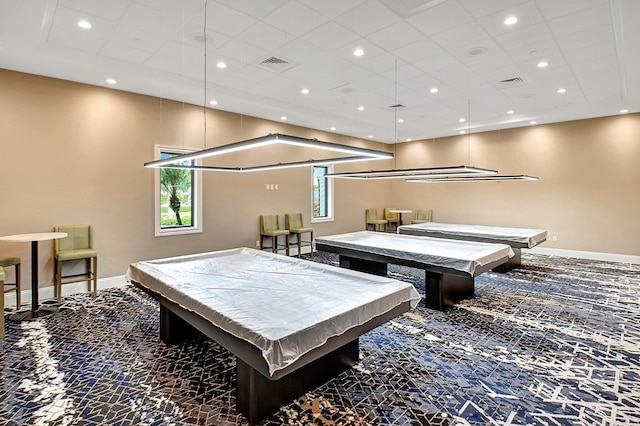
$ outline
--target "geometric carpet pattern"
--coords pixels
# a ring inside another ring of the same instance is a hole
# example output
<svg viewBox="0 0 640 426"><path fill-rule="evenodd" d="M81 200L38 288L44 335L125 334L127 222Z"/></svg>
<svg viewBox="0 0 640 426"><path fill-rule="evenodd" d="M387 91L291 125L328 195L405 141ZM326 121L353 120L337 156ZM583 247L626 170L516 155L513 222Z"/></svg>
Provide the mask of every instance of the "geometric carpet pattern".
<svg viewBox="0 0 640 426"><path fill-rule="evenodd" d="M504 273L487 272L476 279L475 296L443 312L428 309L423 305L361 336L359 364L285 406L260 424L265 425L600 425L640 425L640 265L585 260L523 253L523 267ZM0 425L244 425L249 423L235 411L235 356L202 335L173 346L159 341L159 304L131 285L103 290L95 301L88 293L66 297L57 313L31 322L6 322L6 338L0 341ZM424 292L424 273L417 269L389 265L389 276L413 283L420 293ZM336 255L319 252L312 260L337 265Z"/></svg>

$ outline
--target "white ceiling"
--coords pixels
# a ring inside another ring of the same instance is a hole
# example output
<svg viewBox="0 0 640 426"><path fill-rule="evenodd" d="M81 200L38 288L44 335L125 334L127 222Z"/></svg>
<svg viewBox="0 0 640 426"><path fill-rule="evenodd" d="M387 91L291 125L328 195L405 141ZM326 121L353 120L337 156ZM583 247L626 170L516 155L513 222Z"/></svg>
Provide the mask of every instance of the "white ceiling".
<svg viewBox="0 0 640 426"><path fill-rule="evenodd" d="M0 0L0 67L202 105L215 98L220 109L278 121L284 115L288 123L325 130L335 127L338 133L390 143L458 134L469 129L473 132L529 125L530 120L546 123L613 115L625 108L632 112L640 111L640 0L209 0L206 4L206 43L194 39L205 30L205 0ZM267 70L260 63L271 56L287 61L286 70ZM85 31L76 25L81 18L91 22L92 28ZM519 19L514 26L506 26L502 21L511 14ZM499 82L520 77L523 81L512 85ZM352 54L358 46L366 52L360 58ZM223 71L215 66L220 59L229 65ZM110 76L118 81L113 87L104 82ZM547 68L537 68L541 59L549 62ZM301 88L309 88L310 94L302 95ZM557 94L558 88L566 88L566 94Z"/></svg>

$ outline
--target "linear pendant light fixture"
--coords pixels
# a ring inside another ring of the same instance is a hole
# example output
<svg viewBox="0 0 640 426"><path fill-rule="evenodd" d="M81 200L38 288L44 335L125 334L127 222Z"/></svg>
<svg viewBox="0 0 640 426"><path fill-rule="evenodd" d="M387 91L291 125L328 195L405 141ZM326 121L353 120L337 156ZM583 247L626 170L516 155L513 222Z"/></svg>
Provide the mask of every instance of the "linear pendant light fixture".
<svg viewBox="0 0 640 426"><path fill-rule="evenodd" d="M445 167L420 168L406 169L399 169L372 171L337 173L327 174L326 177L331 178L368 179L372 180L377 179L401 179L437 178L451 176L458 176L486 174L493 175L497 174L497 171L493 170L467 166L449 166Z"/></svg>
<svg viewBox="0 0 640 426"><path fill-rule="evenodd" d="M147 162L143 166L151 168L174 168L226 172L243 172L262 171L286 168L301 167L313 165L322 165L351 162L390 159L395 156L389 152L368 149L304 138L276 133L261 137L175 156L169 158ZM326 151L353 154L352 156L325 159L290 162L248 167L223 167L196 165L187 165L186 162L235 152L267 146L274 144L283 144L318 149Z"/></svg>
<svg viewBox="0 0 640 426"><path fill-rule="evenodd" d="M480 176L443 176L424 178L414 178L406 179L406 182L415 183L423 183L468 182L493 181L536 181L540 179L534 176L524 175L484 175Z"/></svg>

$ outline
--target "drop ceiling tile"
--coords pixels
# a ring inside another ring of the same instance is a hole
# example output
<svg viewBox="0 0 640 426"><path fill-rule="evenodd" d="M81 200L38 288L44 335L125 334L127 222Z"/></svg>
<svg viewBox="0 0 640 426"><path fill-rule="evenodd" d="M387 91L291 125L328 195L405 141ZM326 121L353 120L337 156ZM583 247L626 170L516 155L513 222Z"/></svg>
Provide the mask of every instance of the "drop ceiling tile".
<svg viewBox="0 0 640 426"><path fill-rule="evenodd" d="M124 43L116 41L110 41L100 50L100 55L109 58L120 60L126 63L137 64L142 64L149 59L153 52L148 50L136 48L136 47L128 43Z"/></svg>
<svg viewBox="0 0 640 426"><path fill-rule="evenodd" d="M231 37L235 37L240 35L249 27L254 25L257 21L256 19L246 14L237 11L219 3L212 3L210 7L207 8L207 29L221 33Z"/></svg>
<svg viewBox="0 0 640 426"><path fill-rule="evenodd" d="M402 47L397 48L393 52L397 57L409 63L413 63L420 60L431 58L444 52L442 48L428 38L423 38L415 42L408 44Z"/></svg>
<svg viewBox="0 0 640 426"><path fill-rule="evenodd" d="M458 0L461 5L473 16L476 18L481 18L504 10L507 3L509 7L514 7L526 0L510 0L508 3L503 0Z"/></svg>
<svg viewBox="0 0 640 426"><path fill-rule="evenodd" d="M122 25L118 25L115 29L111 38L110 39L110 43L121 45L128 45L133 49L138 51L152 53L158 50L164 43L158 38L151 34L138 29Z"/></svg>
<svg viewBox="0 0 640 426"><path fill-rule="evenodd" d="M107 2L99 0L59 0L58 5L94 16L95 16L117 22L123 17L126 11L133 2L130 0L114 0Z"/></svg>
<svg viewBox="0 0 640 426"><path fill-rule="evenodd" d="M615 51L615 40L612 27L607 25L596 27L586 29L586 30L569 34L563 37L558 37L557 42L563 52L570 52L576 50L588 49L591 48L593 50L594 56L605 52L609 53Z"/></svg>
<svg viewBox="0 0 640 426"><path fill-rule="evenodd" d="M217 0L217 3L221 3L255 19L260 20L270 14L289 1L287 0L271 0L267 1L263 0Z"/></svg>
<svg viewBox="0 0 640 426"><path fill-rule="evenodd" d="M80 39L99 39L105 41L109 39L113 34L116 28L116 24L114 22L98 17L63 7L57 7L51 24L52 31L57 29L62 30L66 34L75 34ZM81 29L76 23L81 19L88 19L91 23L93 27L89 30ZM62 36L59 33L58 37L59 41ZM79 40L77 44L81 43Z"/></svg>
<svg viewBox="0 0 640 426"><path fill-rule="evenodd" d="M330 21L311 32L303 36L304 40L327 51L331 51L342 46L354 43L361 38L351 31L340 25L332 21Z"/></svg>
<svg viewBox="0 0 640 426"><path fill-rule="evenodd" d="M223 46L212 51L208 51L207 58L209 64L214 67L217 61L221 60L227 63L227 68L221 72L234 72L234 70L248 64L256 65L267 56L272 54L270 51L246 44L236 39L232 39Z"/></svg>
<svg viewBox="0 0 640 426"><path fill-rule="evenodd" d="M203 70L204 66L204 58L201 50L173 41L168 41L154 54L145 62L145 65L154 68L173 73L181 74L188 69L193 68L195 73ZM195 68L191 66L195 64Z"/></svg>
<svg viewBox="0 0 640 426"><path fill-rule="evenodd" d="M244 43L247 43L253 46L258 47L267 51L274 51L287 43L290 38L285 32L277 28L262 22L258 22L245 30L238 38Z"/></svg>
<svg viewBox="0 0 640 426"><path fill-rule="evenodd" d="M549 20L549 25L554 36L560 37L594 28L597 28L611 25L611 14L608 4L607 4L560 17Z"/></svg>
<svg viewBox="0 0 640 426"><path fill-rule="evenodd" d="M128 9L121 21L121 23L128 26L137 28L142 31L153 34L159 37L163 36L163 14L162 10L150 7L137 3L133 3Z"/></svg>
<svg viewBox="0 0 640 426"><path fill-rule="evenodd" d="M300 0L300 2L318 11L329 18L333 19L358 6L367 0L336 1L329 1L325 0L321 1L315 0Z"/></svg>
<svg viewBox="0 0 640 426"><path fill-rule="evenodd" d="M388 51L393 51L399 48L419 41L424 39L423 35L412 27L403 21L404 22L398 22L369 35L368 39L382 48Z"/></svg>
<svg viewBox="0 0 640 426"><path fill-rule="evenodd" d="M478 19L478 23L492 36L519 31L525 28L531 27L544 21L543 17L533 1L521 3L515 5L509 4L509 7L488 16ZM504 20L510 16L514 16L518 18L518 22L513 25L505 25Z"/></svg>
<svg viewBox="0 0 640 426"><path fill-rule="evenodd" d="M475 23L470 23L461 28L456 28L444 31L431 37L432 40L445 50L450 51L457 51L464 50L471 47L482 46L484 41L490 38L486 31L479 25Z"/></svg>
<svg viewBox="0 0 640 426"><path fill-rule="evenodd" d="M357 6L335 19L336 22L349 29L360 36L366 36L381 29L400 21L398 17L392 14L376 0L368 0Z"/></svg>
<svg viewBox="0 0 640 426"><path fill-rule="evenodd" d="M94 38L84 34L80 34L76 31L60 27L53 27L50 32L48 40L48 43L92 54L97 54L106 43L106 41L102 39Z"/></svg>
<svg viewBox="0 0 640 426"><path fill-rule="evenodd" d="M425 35L430 36L437 34L441 32L455 28L463 28L470 23L473 19L459 4L457 1L447 1L427 10L407 18L408 22Z"/></svg>
<svg viewBox="0 0 640 426"><path fill-rule="evenodd" d="M292 36L299 37L327 22L328 18L307 6L298 2L289 2L284 5L265 17L263 21L292 35Z"/></svg>
<svg viewBox="0 0 640 426"><path fill-rule="evenodd" d="M560 1L554 0L537 0L538 7L547 20L567 15L570 15L580 11L608 4L610 0L564 0Z"/></svg>

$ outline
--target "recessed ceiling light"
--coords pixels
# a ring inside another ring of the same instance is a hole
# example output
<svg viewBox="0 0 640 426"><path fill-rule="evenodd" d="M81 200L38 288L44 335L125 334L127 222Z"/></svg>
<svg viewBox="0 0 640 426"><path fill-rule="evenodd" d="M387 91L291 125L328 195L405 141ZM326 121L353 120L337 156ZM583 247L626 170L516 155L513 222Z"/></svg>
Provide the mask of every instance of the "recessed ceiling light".
<svg viewBox="0 0 640 426"><path fill-rule="evenodd" d="M282 116L279 118L283 121L286 121L287 119L287 117L286 116Z"/></svg>
<svg viewBox="0 0 640 426"><path fill-rule="evenodd" d="M117 81L116 80L112 78L108 78L107 80L106 78L106 83L111 84L109 85L113 85L117 83Z"/></svg>
<svg viewBox="0 0 640 426"><path fill-rule="evenodd" d="M509 16L504 20L504 24L507 25L513 25L518 22L518 18L514 16Z"/></svg>
<svg viewBox="0 0 640 426"><path fill-rule="evenodd" d="M458 121L461 123L465 122L467 120L464 118L460 118Z"/></svg>
<svg viewBox="0 0 640 426"><path fill-rule="evenodd" d="M408 142L411 141L413 140L410 138L407 138L404 140Z"/></svg>
<svg viewBox="0 0 640 426"><path fill-rule="evenodd" d="M430 92L432 93L436 93L440 90L436 87L434 87L430 89Z"/></svg>
<svg viewBox="0 0 640 426"><path fill-rule="evenodd" d="M356 48L353 53L356 57L359 57L364 55L364 50L360 48Z"/></svg>
<svg viewBox="0 0 640 426"><path fill-rule="evenodd" d="M211 100L209 103L212 105L218 105L218 102L215 100Z"/></svg>
<svg viewBox="0 0 640 426"><path fill-rule="evenodd" d="M331 127L330 130L335 131L336 129L336 127Z"/></svg>
<svg viewBox="0 0 640 426"><path fill-rule="evenodd" d="M401 118L396 121L399 123L403 123L404 121L405 120Z"/></svg>
<svg viewBox="0 0 640 426"><path fill-rule="evenodd" d="M548 66L549 65L548 62L543 60L544 61L540 61L537 65L538 68L544 68Z"/></svg>
<svg viewBox="0 0 640 426"><path fill-rule="evenodd" d="M227 64L223 61L218 61L216 64L217 68L221 69L225 69L227 66Z"/></svg>
<svg viewBox="0 0 640 426"><path fill-rule="evenodd" d="M356 108L360 111L363 111L365 109L364 106L358 106L358 108Z"/></svg>
<svg viewBox="0 0 640 426"><path fill-rule="evenodd" d="M507 114L514 114L515 111L513 110L509 110L508 109Z"/></svg>
<svg viewBox="0 0 640 426"><path fill-rule="evenodd" d="M627 113L630 111L627 109L622 109L621 108L620 113Z"/></svg>
<svg viewBox="0 0 640 426"><path fill-rule="evenodd" d="M460 134L464 134L467 132L464 130L460 130L459 132Z"/></svg>
<svg viewBox="0 0 640 426"><path fill-rule="evenodd" d="M77 24L80 28L85 29L90 29L92 28L92 24L88 21L84 19L77 21Z"/></svg>
<svg viewBox="0 0 640 426"><path fill-rule="evenodd" d="M533 125L537 124L537 121L532 120L531 122L530 120L530 124Z"/></svg>
<svg viewBox="0 0 640 426"><path fill-rule="evenodd" d="M307 95L305 94L309 94L309 92L310 92L308 88L303 88L302 90L301 88L301 93Z"/></svg>
<svg viewBox="0 0 640 426"><path fill-rule="evenodd" d="M371 139L373 138L373 135L369 135L368 138Z"/></svg>
<svg viewBox="0 0 640 426"><path fill-rule="evenodd" d="M567 89L565 88L559 88L558 90L557 88L557 93L562 94L567 92Z"/></svg>

